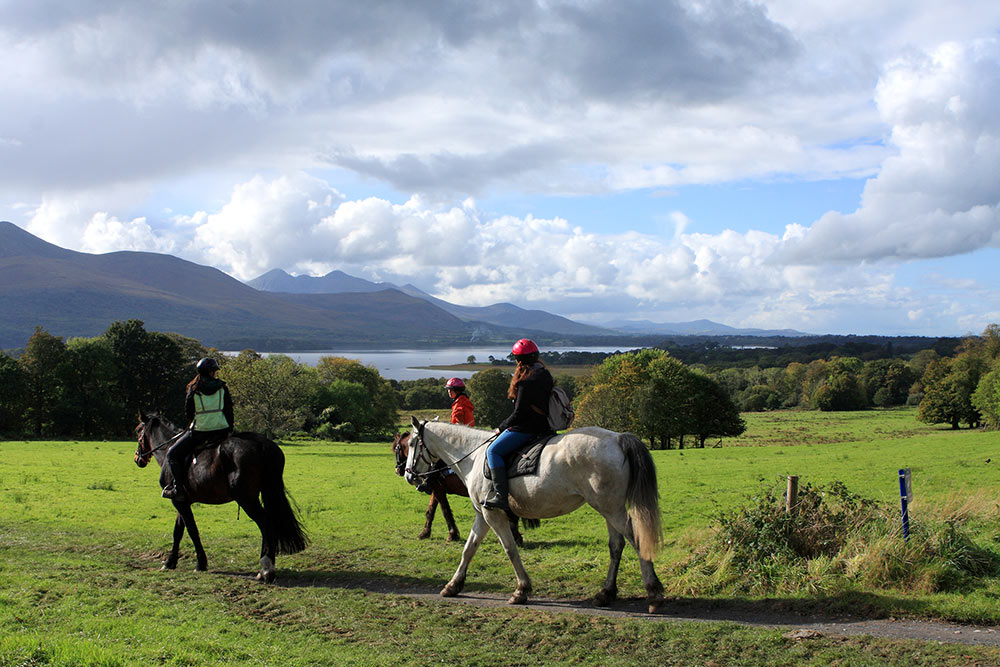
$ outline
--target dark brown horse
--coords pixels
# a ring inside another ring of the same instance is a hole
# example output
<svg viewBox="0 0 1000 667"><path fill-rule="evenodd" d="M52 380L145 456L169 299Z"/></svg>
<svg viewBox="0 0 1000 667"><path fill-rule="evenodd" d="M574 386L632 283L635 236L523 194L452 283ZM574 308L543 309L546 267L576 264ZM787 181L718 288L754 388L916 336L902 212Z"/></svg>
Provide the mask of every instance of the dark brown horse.
<svg viewBox="0 0 1000 667"><path fill-rule="evenodd" d="M431 497L426 511L424 528L418 535L418 540L430 537L432 522L439 504L448 528L448 541L460 540L460 534L446 495L469 496L466 486L456 474L446 474L442 471L427 477L425 483ZM404 476L410 433L396 433L392 445L396 461L395 470L397 475ZM517 520L512 520L511 529L518 546L523 546L523 538L518 529ZM529 521L524 527L537 527L538 521Z"/></svg>
<svg viewBox="0 0 1000 667"><path fill-rule="evenodd" d="M283 481L284 453L273 441L255 433L239 432L222 441L196 451L187 468L188 501L172 500L177 513L173 535L173 547L162 569L174 569L177 565L179 544L186 527L196 550L196 571L207 570L207 560L191 508L191 503L222 504L235 501L260 529L262 541L258 580L270 583L275 579L275 558L278 553L293 554L305 549L307 537L288 500ZM161 488L172 482L169 466L165 465L166 451L184 432L159 415L140 413L136 432L138 441L135 462L141 468L146 466L151 456L160 464L161 470L159 481Z"/></svg>

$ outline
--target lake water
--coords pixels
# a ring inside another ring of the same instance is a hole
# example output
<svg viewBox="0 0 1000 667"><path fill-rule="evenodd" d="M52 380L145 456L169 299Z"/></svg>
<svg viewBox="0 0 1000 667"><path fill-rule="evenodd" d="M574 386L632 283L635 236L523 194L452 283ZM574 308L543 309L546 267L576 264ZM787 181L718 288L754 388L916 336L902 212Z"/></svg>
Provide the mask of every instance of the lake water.
<svg viewBox="0 0 1000 667"><path fill-rule="evenodd" d="M445 371L425 368L432 365L448 365L465 363L470 355L474 355L478 363L487 363L490 355L498 359L505 359L511 348L504 346L491 347L462 347L431 349L365 350L361 351L345 350L282 353L298 362L315 366L323 356L337 356L356 360L365 365L374 366L383 378L399 380L412 380L430 377L459 377L467 379L473 375L474 371L455 370ZM623 349L612 347L555 347L542 350L563 352L570 351L615 352ZM226 352L226 354L236 354L236 352Z"/></svg>

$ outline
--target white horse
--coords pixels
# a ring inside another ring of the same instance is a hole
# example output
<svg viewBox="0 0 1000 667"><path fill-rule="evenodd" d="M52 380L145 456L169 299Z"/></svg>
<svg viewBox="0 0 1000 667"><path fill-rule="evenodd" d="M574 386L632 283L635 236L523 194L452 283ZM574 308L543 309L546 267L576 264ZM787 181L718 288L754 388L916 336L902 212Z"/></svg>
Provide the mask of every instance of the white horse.
<svg viewBox="0 0 1000 667"><path fill-rule="evenodd" d="M652 561L661 544L661 524L655 468L652 458L639 438L631 433L618 433L595 427L585 427L554 437L542 451L537 475L520 476L509 480L509 503L515 513L523 518L540 519L564 515L587 503L605 518L609 535L610 562L606 580L594 599L598 606L609 605L617 596L617 574L626 539L639 554L641 574L651 614L663 601L663 587L654 570ZM524 604L531 590L531 584L518 552L506 513L502 510L484 508L483 503L492 485L483 475L487 433L482 430L439 422L422 422L413 417L405 478L413 485L440 459L452 468L467 486L476 515L457 570L440 594L446 597L456 596L463 589L469 564L489 527L496 533L516 573L517 587L507 603Z"/></svg>

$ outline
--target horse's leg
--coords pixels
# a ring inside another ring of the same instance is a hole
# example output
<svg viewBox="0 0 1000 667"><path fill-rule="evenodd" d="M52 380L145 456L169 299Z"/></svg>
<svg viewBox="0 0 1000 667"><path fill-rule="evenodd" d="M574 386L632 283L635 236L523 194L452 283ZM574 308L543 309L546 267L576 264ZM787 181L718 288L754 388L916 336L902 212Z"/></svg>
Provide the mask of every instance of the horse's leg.
<svg viewBox="0 0 1000 667"><path fill-rule="evenodd" d="M429 537L431 533L432 522L439 502L436 491L431 493L429 503L425 515L425 524L423 530L417 535L418 539L425 539Z"/></svg>
<svg viewBox="0 0 1000 667"><path fill-rule="evenodd" d="M509 599L507 604L524 604L527 600L528 595L531 591L531 582L524 567L511 530L511 523L506 513L501 510L490 510L486 520L497 535L515 571L518 584L516 589Z"/></svg>
<svg viewBox="0 0 1000 667"><path fill-rule="evenodd" d="M608 544L610 555L609 567L606 579L602 588L594 597L594 601L597 606L609 606L617 597L617 579L621 558L626 541L624 536L615 528L610 520L606 519L608 534Z"/></svg>
<svg viewBox="0 0 1000 667"><path fill-rule="evenodd" d="M477 512L463 551L459 566L452 578L445 586L439 594L444 597L452 597L458 595L464 587L468 566L487 532L489 527L481 512Z"/></svg>
<svg viewBox="0 0 1000 667"><path fill-rule="evenodd" d="M179 547L184 531L185 523L179 511L176 517L173 535L173 542L171 552L161 568L163 570L171 570L176 568L179 556Z"/></svg>
<svg viewBox="0 0 1000 667"><path fill-rule="evenodd" d="M519 519L515 518L511 518L510 523L511 531L516 544L519 548L523 546L523 537L519 530Z"/></svg>
<svg viewBox="0 0 1000 667"><path fill-rule="evenodd" d="M664 590L661 582L656 574L652 561L643 559L640 554L639 559L641 576L647 595L648 609L649 613L654 613L664 600L663 594ZM622 535L639 555L639 547L633 531L631 523L624 509L620 511L604 515L609 525L609 531L612 526Z"/></svg>
<svg viewBox="0 0 1000 667"><path fill-rule="evenodd" d="M460 534L457 526L449 503L447 499L445 490L442 488L440 491L440 496L439 501L442 515L446 522L448 530L448 536L447 541L454 541L460 539Z"/></svg>
<svg viewBox="0 0 1000 667"><path fill-rule="evenodd" d="M266 583L272 583L276 577L275 569L276 547L274 538L267 526L266 514L257 497L253 496L241 497L235 501L257 525L261 533L260 570L255 578Z"/></svg>
<svg viewBox="0 0 1000 667"><path fill-rule="evenodd" d="M195 547L196 557L196 571L207 571L207 557L203 548L198 530L192 512L190 503L172 501L184 523ZM177 534L175 527L175 535Z"/></svg>

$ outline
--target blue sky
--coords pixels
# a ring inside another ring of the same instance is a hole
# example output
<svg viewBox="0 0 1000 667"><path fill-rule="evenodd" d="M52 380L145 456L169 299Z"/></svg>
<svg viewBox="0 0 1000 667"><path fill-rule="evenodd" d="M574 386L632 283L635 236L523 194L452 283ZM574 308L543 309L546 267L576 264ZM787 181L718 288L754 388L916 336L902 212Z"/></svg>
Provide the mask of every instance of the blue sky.
<svg viewBox="0 0 1000 667"><path fill-rule="evenodd" d="M506 301L598 324L630 319L672 322L708 318L725 324L823 333L963 335L1000 321L1000 113L1000 4L993 2L746 0L513 0L503 3L293 0L283 3L164 2L0 0L0 38L6 46L0 79L0 216L53 243L85 252L136 250L171 253L247 280L274 268L316 276L337 269L368 279L412 284L454 303L481 305Z"/></svg>

